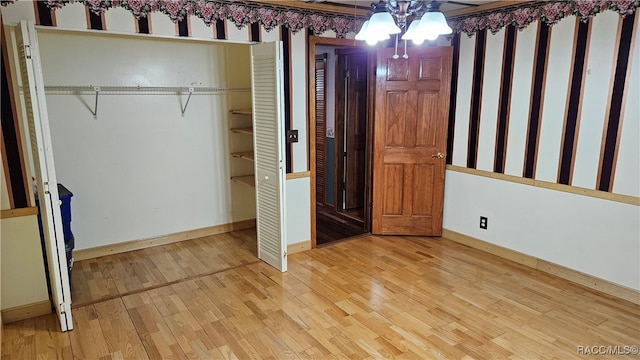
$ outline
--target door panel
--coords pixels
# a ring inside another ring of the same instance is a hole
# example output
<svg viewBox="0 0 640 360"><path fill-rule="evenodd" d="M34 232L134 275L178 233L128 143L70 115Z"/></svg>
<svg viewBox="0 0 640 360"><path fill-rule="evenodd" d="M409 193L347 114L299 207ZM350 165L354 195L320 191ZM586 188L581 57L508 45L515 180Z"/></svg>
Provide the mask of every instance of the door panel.
<svg viewBox="0 0 640 360"><path fill-rule="evenodd" d="M404 145L405 141L404 137L406 132L406 105L408 101L408 92L404 91L390 92L386 93L387 109L386 136L385 146L389 147L401 147Z"/></svg>
<svg viewBox="0 0 640 360"><path fill-rule="evenodd" d="M438 104L438 92L422 92L418 94L418 108L417 110L418 114L417 118L423 119L428 118L433 118L437 116ZM438 134L436 122L421 122L417 122L416 138L415 142L416 146L436 148L436 135Z"/></svg>
<svg viewBox="0 0 640 360"><path fill-rule="evenodd" d="M385 79L388 81L409 81L409 63L408 59L398 59L388 58L385 63L386 63L387 70L385 74Z"/></svg>
<svg viewBox="0 0 640 360"><path fill-rule="evenodd" d="M414 165L414 173L413 177L414 181L413 187L417 189L428 187L435 181L435 168L432 164ZM433 198L432 193L425 191L413 191L413 206L412 213L418 215L427 216L433 212Z"/></svg>
<svg viewBox="0 0 640 360"><path fill-rule="evenodd" d="M403 197L402 197L404 185L404 166L400 164L393 164L384 166L385 182L390 185L389 191L385 192L383 207L384 205L384 213L388 215L402 215L403 202L402 204Z"/></svg>
<svg viewBox="0 0 640 360"><path fill-rule="evenodd" d="M442 74L442 58L430 58L428 59L421 59L420 61L419 80L441 80Z"/></svg>
<svg viewBox="0 0 640 360"><path fill-rule="evenodd" d="M379 49L377 57L374 134L372 233L379 234L441 235L444 188L445 158L436 155L445 151L446 145L452 51L450 47L434 48L409 48L409 59L393 59L394 49Z"/></svg>
<svg viewBox="0 0 640 360"><path fill-rule="evenodd" d="M37 35L33 22L22 20L16 30L16 37L18 48L26 112L40 208L44 241L48 264L52 302L59 319L62 331L73 330L73 324L71 310L71 295L67 264L60 206L50 132Z"/></svg>
<svg viewBox="0 0 640 360"><path fill-rule="evenodd" d="M286 248L285 203L284 183L285 179L284 146L283 85L282 42L274 42L251 45L253 119L255 176L256 188L256 213L258 248L258 257L269 264L283 272L287 271L287 264L285 252Z"/></svg>
<svg viewBox="0 0 640 360"><path fill-rule="evenodd" d="M347 118L345 119L346 145L345 176L345 209L352 209L362 207L364 203L365 167L367 99L367 53L356 53L347 55L348 76L347 87Z"/></svg>

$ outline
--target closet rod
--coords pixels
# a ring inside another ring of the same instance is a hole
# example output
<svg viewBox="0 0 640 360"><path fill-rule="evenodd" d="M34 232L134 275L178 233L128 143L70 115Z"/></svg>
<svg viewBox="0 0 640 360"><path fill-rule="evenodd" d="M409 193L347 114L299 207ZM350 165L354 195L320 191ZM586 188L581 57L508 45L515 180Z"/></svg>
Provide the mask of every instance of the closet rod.
<svg viewBox="0 0 640 360"><path fill-rule="evenodd" d="M45 93L51 95L94 95L95 99L93 111L90 110L94 119L97 119L98 113L98 100L100 94L107 95L176 95L189 94L183 108L181 104L181 114L184 118L190 99L193 94L211 95L221 95L234 92L249 92L251 88L227 88L205 87L154 87L132 86L45 86Z"/></svg>
<svg viewBox="0 0 640 360"><path fill-rule="evenodd" d="M208 95L224 94L234 92L249 92L251 88L229 88L207 87L159 87L137 86L97 86L91 85L89 86L45 86L45 93L52 95L69 95L82 94L95 95L96 91L95 89L98 88L100 94L109 95L139 95L164 94L168 95L179 94L210 94Z"/></svg>

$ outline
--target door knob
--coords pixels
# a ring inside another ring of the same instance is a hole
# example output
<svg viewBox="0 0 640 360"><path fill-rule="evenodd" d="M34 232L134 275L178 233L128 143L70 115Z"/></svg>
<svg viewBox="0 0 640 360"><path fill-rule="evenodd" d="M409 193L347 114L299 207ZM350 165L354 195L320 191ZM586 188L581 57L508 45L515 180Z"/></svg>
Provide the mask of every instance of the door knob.
<svg viewBox="0 0 640 360"><path fill-rule="evenodd" d="M437 153L432 155L432 158L436 158L441 159L445 158L445 154L441 152L437 152Z"/></svg>

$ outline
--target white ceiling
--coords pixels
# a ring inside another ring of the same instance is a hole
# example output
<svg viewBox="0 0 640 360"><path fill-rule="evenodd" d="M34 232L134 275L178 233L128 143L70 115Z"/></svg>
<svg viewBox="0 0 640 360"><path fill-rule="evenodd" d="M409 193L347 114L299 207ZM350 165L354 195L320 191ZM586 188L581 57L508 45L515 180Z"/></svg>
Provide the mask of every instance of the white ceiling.
<svg viewBox="0 0 640 360"><path fill-rule="evenodd" d="M460 0L450 1L445 0L439 1L441 4L441 11L444 13L451 11L478 5L494 2L496 0ZM363 8L370 8L372 3L377 3L379 0L316 0L312 2L328 4L334 3L344 6L357 6Z"/></svg>

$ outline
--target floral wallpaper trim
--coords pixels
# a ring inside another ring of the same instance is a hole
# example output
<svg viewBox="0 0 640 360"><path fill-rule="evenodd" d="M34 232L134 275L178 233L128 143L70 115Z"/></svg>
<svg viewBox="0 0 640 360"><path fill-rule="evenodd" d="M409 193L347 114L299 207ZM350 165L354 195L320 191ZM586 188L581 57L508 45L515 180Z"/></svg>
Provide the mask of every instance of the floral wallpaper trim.
<svg viewBox="0 0 640 360"><path fill-rule="evenodd" d="M174 22L179 22L191 15L199 17L208 27L217 20L226 19L234 23L239 30L249 24L258 22L268 31L272 30L279 26L285 26L295 33L305 28L313 30L315 34L320 34L328 30L334 30L338 37L345 37L348 32L357 32L366 19L335 13L314 11L260 3L230 1L224 0L66 0L46 0L47 6L53 10L59 9L70 3L77 2L85 5L94 13L99 14L113 7L120 7L130 11L136 19L147 17L149 13L158 12L166 14ZM0 0L0 5L6 6L15 2L17 0Z"/></svg>
<svg viewBox="0 0 640 360"><path fill-rule="evenodd" d="M494 34L507 25L512 25L521 30L525 28L534 21L539 20L551 26L555 24L566 16L575 15L582 21L587 21L597 14L606 10L616 11L622 17L633 14L640 5L640 0L583 0L581 1L543 1L529 2L505 8L499 8L487 13L477 13L466 16L448 18L448 22L455 32L465 33L470 36L479 30L488 29Z"/></svg>
<svg viewBox="0 0 640 360"><path fill-rule="evenodd" d="M208 27L217 20L226 19L232 22L240 29L251 23L259 22L268 32L279 26L285 26L295 33L305 28L312 30L316 35L332 29L341 38L350 32L356 32L366 19L334 13L314 11L247 1L212 0L45 0L50 9L55 10L76 1L89 7L92 12L99 14L113 7L121 7L131 12L136 19L147 17L148 13L159 12L166 14L174 22L178 22L191 15L199 17ZM551 26L567 16L574 15L585 21L606 10L616 11L623 17L634 13L640 5L640 0L606 0L552 1L532 1L512 6L469 15L449 18L448 21L455 32L465 33L470 36L480 30L489 29L493 34L510 24L521 30L538 19ZM17 0L0 0L0 5L6 6Z"/></svg>

